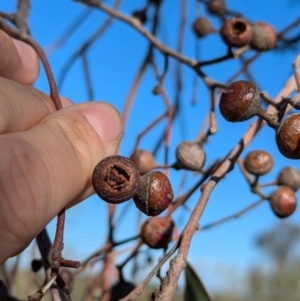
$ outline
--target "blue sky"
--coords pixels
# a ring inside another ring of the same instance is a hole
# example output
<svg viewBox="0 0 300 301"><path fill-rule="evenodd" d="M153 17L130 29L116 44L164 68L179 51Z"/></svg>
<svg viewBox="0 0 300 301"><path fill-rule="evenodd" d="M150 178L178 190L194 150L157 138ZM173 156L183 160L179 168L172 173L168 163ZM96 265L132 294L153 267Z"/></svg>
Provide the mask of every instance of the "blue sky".
<svg viewBox="0 0 300 301"><path fill-rule="evenodd" d="M241 218L209 230L195 234L189 257L208 285L214 287L212 272L219 266L225 266L238 272L254 264L261 262L262 258L254 247L254 237L278 223L278 219L272 213L267 203L261 205ZM121 111L131 84L149 43L139 34L119 21L115 21L102 37L89 49L88 56L96 99L109 101ZM80 261L103 244L107 231L106 220L107 211L106 204L94 196L68 211L67 216L65 243L65 252ZM47 47L57 39L74 19L85 9L83 5L69 1L43 1L33 0L30 22L33 36L43 47ZM257 200L257 196L251 193L237 166L214 190L200 223L204 225L233 213ZM195 105L191 105L192 86L194 74L188 67L183 66L182 108L172 133L171 151L181 140L192 140L196 138L207 113L208 105L207 90L199 79L198 84L197 101ZM159 96L154 96L151 92L156 83L152 71L147 70L130 114L130 121L125 132L121 148L121 155L129 156L137 135L150 121L166 110ZM272 23L278 32L299 16L300 7L298 1L289 1L255 0L249 1L227 0L228 6L232 11L239 11L252 22L263 21ZM250 69L262 89L267 91L274 98L287 79L292 73L292 64L296 52L292 51L266 53L253 64ZM64 45L48 56L57 79L69 56L95 31L105 18L104 14L95 10L70 37ZM250 125L251 121L238 124L227 123L217 111L218 132L209 141L205 148L207 155L207 166L217 158L224 156L237 142ZM276 147L274 130L265 127L250 145L243 156L250 150L259 148L272 152L275 163L273 171L262 179L262 183L274 180L281 167L289 165L300 169L299 161L292 161L281 156ZM172 48L176 48L179 8L177 1L165 0L162 8L164 16L159 29L159 38ZM81 61L77 59L71 68L60 93L78 103L87 100ZM137 212L133 204L123 204L118 207L116 223L119 226L116 233L118 239L136 234ZM204 60L220 56L226 52L226 48L217 35L212 35L198 42L200 58ZM241 64L232 60L218 65L209 66L203 69L210 77L225 83ZM187 27L183 52L186 56L195 57L195 38L190 28L196 14L194 1L187 1L188 5ZM170 60L166 89L172 101L175 95L175 60ZM141 141L141 147L151 150L158 135L165 124L161 124ZM145 1L140 0L132 1L123 1L121 11L129 14L144 5ZM175 221L179 229L183 229L188 217L188 212L175 213ZM176 194L183 172L171 171L171 180ZM42 70L36 87L48 93L48 87ZM1 4L1 10L13 11L13 1L4 0ZM200 195L197 191L186 205L192 209ZM287 221L299 223L299 210ZM193 175L188 177L185 189L191 186L195 180ZM50 235L54 236L55 220L48 227ZM162 67L162 56L156 50L155 57ZM218 19L212 18L213 23L218 29L220 24ZM208 14L200 5L198 11L202 15ZM162 163L162 151L158 155L158 161ZM104 1L109 6L113 1ZM226 280L219 276L220 283ZM171 161L175 154L170 153Z"/></svg>

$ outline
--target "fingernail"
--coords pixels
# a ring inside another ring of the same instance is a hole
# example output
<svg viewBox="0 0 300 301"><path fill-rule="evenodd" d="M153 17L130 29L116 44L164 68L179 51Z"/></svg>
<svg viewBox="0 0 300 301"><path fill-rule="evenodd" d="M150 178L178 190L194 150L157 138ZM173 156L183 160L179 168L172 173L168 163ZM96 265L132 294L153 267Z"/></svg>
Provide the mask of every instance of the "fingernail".
<svg viewBox="0 0 300 301"><path fill-rule="evenodd" d="M62 105L63 108L69 107L70 106L75 104L71 101L71 100L66 97L62 96L60 96L60 98Z"/></svg>
<svg viewBox="0 0 300 301"><path fill-rule="evenodd" d="M36 53L32 47L18 40L12 39L13 43L14 43L19 54L24 68L30 74L34 77L38 76L37 75L38 69L35 67L38 66L38 58Z"/></svg>
<svg viewBox="0 0 300 301"><path fill-rule="evenodd" d="M92 127L93 127L103 142L112 142L120 138L122 131L122 124L120 115L116 109L111 105L107 103L95 103L90 105L83 110L83 113Z"/></svg>

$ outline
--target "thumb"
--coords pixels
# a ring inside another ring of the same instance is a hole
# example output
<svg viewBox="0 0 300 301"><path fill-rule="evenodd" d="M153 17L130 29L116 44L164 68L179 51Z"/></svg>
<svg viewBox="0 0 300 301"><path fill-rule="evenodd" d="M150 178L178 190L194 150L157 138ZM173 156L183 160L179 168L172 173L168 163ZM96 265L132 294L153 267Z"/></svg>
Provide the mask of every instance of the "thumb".
<svg viewBox="0 0 300 301"><path fill-rule="evenodd" d="M93 193L91 178L94 167L105 156L112 155L116 152L122 133L122 125L120 116L113 106L106 103L87 103L68 107L49 115L37 125L26 131L2 135L0 139L0 158L1 162L0 171L0 262L21 249L33 239L62 208L69 206L84 199Z"/></svg>

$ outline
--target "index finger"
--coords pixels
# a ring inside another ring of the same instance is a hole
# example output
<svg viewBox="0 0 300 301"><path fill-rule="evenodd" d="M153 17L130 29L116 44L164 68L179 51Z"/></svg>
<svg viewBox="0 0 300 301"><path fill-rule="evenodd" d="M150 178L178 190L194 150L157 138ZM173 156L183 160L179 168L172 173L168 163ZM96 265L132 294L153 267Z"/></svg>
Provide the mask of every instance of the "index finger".
<svg viewBox="0 0 300 301"><path fill-rule="evenodd" d="M30 85L34 83L37 78L39 69L38 64L38 57L36 53L32 47L28 45L23 42L10 38L6 33L0 30L0 76L13 80L21 84Z"/></svg>

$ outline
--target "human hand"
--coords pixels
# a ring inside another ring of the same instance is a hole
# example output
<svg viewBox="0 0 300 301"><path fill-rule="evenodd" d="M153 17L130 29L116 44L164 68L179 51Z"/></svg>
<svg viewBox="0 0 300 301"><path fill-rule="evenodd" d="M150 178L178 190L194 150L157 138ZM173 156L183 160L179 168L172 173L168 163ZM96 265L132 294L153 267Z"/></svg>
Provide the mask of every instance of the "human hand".
<svg viewBox="0 0 300 301"><path fill-rule="evenodd" d="M13 40L0 30L0 170L0 264L8 258L22 251L41 231L58 212L65 207L73 205L83 200L94 193L91 182L91 178L94 167L103 157L115 154L122 134L122 126L121 119L117 111L107 103L99 103L95 102L73 105L69 100L62 98L63 110L56 111L55 107L49 96L31 87L38 75L38 57L31 47L19 41Z"/></svg>

